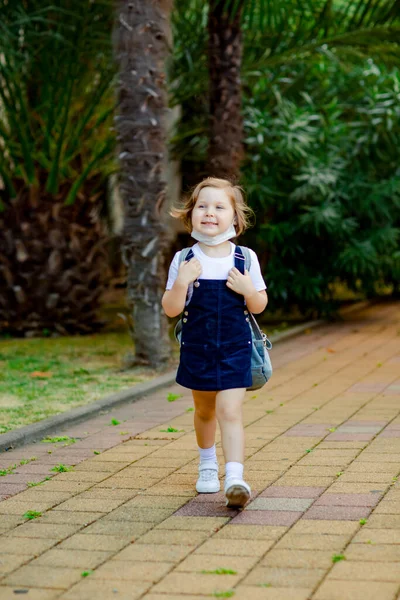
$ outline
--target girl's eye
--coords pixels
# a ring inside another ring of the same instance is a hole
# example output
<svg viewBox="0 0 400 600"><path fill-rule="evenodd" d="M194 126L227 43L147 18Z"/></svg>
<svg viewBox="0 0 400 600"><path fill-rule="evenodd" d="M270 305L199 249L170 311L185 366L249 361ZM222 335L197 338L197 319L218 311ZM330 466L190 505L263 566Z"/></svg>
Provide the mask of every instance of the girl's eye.
<svg viewBox="0 0 400 600"><path fill-rule="evenodd" d="M217 206L217 209L221 209L221 210L225 208L226 207L221 206Z"/></svg>
<svg viewBox="0 0 400 600"><path fill-rule="evenodd" d="M204 208L204 205L203 204L199 204L198 207L199 208Z"/></svg>

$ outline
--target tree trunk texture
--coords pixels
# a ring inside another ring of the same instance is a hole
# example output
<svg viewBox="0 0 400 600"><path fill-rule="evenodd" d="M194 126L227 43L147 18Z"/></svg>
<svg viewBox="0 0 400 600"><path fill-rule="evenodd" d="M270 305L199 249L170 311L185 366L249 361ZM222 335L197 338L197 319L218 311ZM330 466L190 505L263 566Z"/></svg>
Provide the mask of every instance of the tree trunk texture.
<svg viewBox="0 0 400 600"><path fill-rule="evenodd" d="M128 270L128 301L133 320L132 335L135 347L135 363L158 366L170 357L170 345L167 319L161 307L161 301L166 275L163 258L168 242L165 219L161 209L166 198L166 177L167 153L166 136L167 102L165 62L169 52L169 12L172 6L172 0L119 0L117 4L116 23L114 34L114 48L119 71L118 94L118 113L116 117L117 136L121 169L120 190L124 205L123 253Z"/></svg>
<svg viewBox="0 0 400 600"><path fill-rule="evenodd" d="M55 334L87 333L98 329L102 324L98 321L97 314L100 299L108 272L107 239L96 210L97 200L82 190L73 206L65 206L64 201L69 189L61 190L55 198L43 191L34 193L23 188L16 198L0 216L0 331L30 337Z"/></svg>
<svg viewBox="0 0 400 600"><path fill-rule="evenodd" d="M208 159L208 176L224 177L236 182L240 177L240 166L243 156L243 125L241 111L241 84L240 75L242 56L241 16L243 5L243 0L239 4L235 16L231 16L231 11L224 8L225 2L218 0L209 0L208 33L209 33L208 52L210 83L210 137Z"/></svg>

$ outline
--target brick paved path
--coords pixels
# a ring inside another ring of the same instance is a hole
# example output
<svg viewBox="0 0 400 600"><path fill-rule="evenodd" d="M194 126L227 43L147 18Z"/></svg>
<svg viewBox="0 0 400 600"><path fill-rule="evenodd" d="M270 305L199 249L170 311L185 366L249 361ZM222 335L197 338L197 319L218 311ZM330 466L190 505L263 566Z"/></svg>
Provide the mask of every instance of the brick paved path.
<svg viewBox="0 0 400 600"><path fill-rule="evenodd" d="M0 600L15 598L20 594L29 599L98 600L120 599L173 600L202 600L207 597L232 597L236 600L400 600L400 466L400 307L394 303L374 306L348 318L344 323L330 325L277 345L273 351L274 377L262 391L248 394L244 409L247 437L246 477L254 490L252 501L241 514L225 508L222 495L195 495L197 463L189 393L176 386L130 405L58 434L76 437L73 445L38 443L0 455L1 468L14 471L0 480ZM59 464L75 467L70 472L56 473L50 469ZM29 510L43 513L32 521L22 516ZM184 394L174 402L166 402L168 392ZM110 425L112 417L121 424ZM36 460L20 465L34 456Z"/></svg>

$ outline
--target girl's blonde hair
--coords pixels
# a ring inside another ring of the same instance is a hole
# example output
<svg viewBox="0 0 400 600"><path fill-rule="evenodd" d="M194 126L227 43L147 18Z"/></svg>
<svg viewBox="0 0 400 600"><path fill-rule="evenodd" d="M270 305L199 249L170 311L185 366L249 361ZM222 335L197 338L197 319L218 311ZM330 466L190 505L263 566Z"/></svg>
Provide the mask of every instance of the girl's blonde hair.
<svg viewBox="0 0 400 600"><path fill-rule="evenodd" d="M244 191L240 186L234 185L229 180L212 177L208 177L194 187L189 197L184 202L182 208L173 208L169 214L174 217L182 220L186 229L190 232L192 231L192 212L202 189L208 187L212 187L224 190L231 202L235 213L236 220L235 227L238 236L242 233L251 225L251 219L254 215L253 211L246 203L244 197Z"/></svg>

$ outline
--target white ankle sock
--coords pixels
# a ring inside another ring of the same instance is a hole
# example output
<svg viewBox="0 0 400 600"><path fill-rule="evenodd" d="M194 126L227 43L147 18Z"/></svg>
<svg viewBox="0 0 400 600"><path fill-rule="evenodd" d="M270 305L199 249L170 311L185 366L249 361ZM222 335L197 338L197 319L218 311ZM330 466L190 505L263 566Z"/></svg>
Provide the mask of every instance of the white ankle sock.
<svg viewBox="0 0 400 600"><path fill-rule="evenodd" d="M240 479L243 479L244 464L237 462L227 462L225 466L226 468L225 478L227 479L232 477Z"/></svg>
<svg viewBox="0 0 400 600"><path fill-rule="evenodd" d="M217 462L216 450L215 443L212 447L204 449L199 447L198 447L200 458L200 463L207 461L212 461Z"/></svg>

